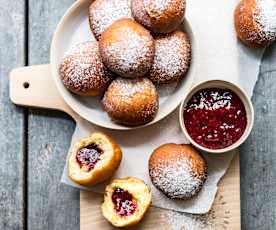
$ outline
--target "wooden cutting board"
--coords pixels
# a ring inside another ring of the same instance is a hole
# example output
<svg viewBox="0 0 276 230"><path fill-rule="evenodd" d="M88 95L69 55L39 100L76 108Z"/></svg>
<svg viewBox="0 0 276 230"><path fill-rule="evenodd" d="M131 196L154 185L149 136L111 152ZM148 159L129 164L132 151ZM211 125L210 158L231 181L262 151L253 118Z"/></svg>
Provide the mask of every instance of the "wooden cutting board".
<svg viewBox="0 0 276 230"><path fill-rule="evenodd" d="M12 71L10 75L10 97L13 103L18 105L60 110L65 112L71 116L78 122L76 114L68 107L59 94L52 79L49 64L43 65L18 68ZM223 229L236 230L240 230L240 182L239 159L238 150L236 156L233 160L226 174L220 182L217 195L211 211L207 214L203 215L185 215L181 218L192 224L200 222L204 229L214 229L219 230ZM103 197L103 195L85 191L80 191L80 229L83 230L99 229L103 230L114 229L102 216L100 207ZM164 229L176 229L176 222L179 222L177 218L180 214L162 209L152 207L142 222L133 229L156 229L160 230ZM185 224L184 229L189 230L190 228Z"/></svg>

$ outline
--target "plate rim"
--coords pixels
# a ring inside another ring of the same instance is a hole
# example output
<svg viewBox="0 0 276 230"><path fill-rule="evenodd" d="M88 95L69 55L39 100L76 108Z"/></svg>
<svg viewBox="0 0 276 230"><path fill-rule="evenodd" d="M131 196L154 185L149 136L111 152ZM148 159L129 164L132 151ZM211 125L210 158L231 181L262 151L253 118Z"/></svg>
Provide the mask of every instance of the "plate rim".
<svg viewBox="0 0 276 230"><path fill-rule="evenodd" d="M79 108L79 103L77 103L67 96L64 89L61 85L59 76L58 71L56 68L59 64L55 62L56 58L56 49L61 32L65 25L68 20L72 17L71 15L83 5L81 4L89 4L91 1L83 0L74 2L70 8L64 13L57 26L53 35L50 51L50 62L51 74L56 86L58 91L65 102L73 111L81 117L90 122L100 127L116 130L130 130L144 127L149 126L156 123L160 121L169 115L174 111L175 111L182 101L186 96L188 94L194 83L194 78L193 74L189 74L190 70L192 67L194 58L193 57L194 52L196 44L191 26L186 17L182 24L185 27L191 41L192 51L192 56L190 66L185 79L188 75L188 78L184 84L189 84L185 87L187 88L186 92L183 92L182 97L178 96L177 99L170 103L169 109L159 117L157 115L154 120L146 124L138 126L125 126L121 124L116 123L111 120L112 126L108 123L104 122L94 121L92 117L87 114ZM160 113L160 107L158 111Z"/></svg>

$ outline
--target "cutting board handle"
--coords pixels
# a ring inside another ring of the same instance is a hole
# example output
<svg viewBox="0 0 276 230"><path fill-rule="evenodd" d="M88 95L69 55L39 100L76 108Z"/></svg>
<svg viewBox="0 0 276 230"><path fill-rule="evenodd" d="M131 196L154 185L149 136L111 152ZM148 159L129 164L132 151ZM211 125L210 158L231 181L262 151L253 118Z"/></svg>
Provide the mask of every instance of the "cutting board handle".
<svg viewBox="0 0 276 230"><path fill-rule="evenodd" d="M77 116L72 110L65 102L59 93L51 76L50 64L45 64L43 65L37 65L25 67L20 67L12 70L10 74L10 98L13 103L18 105L32 107L36 107L48 109L59 110L67 113L76 120Z"/></svg>

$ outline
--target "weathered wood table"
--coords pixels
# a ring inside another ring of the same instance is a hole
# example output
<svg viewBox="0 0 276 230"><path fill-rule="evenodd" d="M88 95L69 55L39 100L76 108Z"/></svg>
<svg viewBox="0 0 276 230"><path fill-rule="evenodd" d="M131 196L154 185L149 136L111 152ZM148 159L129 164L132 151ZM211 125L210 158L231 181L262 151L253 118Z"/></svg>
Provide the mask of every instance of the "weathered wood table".
<svg viewBox="0 0 276 230"><path fill-rule="evenodd" d="M49 48L52 35L57 23L67 8L72 4L74 0L15 0L11 1L1 0L0 5L0 131L0 230L13 229L38 229L45 230L79 229L79 192L59 183L70 139L74 129L74 123L70 118L60 112L46 111L16 107L9 99L8 84L8 72L15 67L49 62ZM256 114L255 126L249 139L241 148L241 189L242 229L257 229L272 230L276 229L276 44L267 49L263 60L253 98Z"/></svg>

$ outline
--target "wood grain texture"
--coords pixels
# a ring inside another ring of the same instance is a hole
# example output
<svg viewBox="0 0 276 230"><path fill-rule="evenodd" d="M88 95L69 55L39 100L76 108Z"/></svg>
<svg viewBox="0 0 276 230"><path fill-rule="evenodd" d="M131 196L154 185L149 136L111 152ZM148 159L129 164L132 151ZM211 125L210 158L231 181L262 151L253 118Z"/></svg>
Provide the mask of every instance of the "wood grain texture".
<svg viewBox="0 0 276 230"><path fill-rule="evenodd" d="M257 83L254 90L253 102L255 110L255 124L251 135L245 144L241 147L241 192L242 222L243 229L270 230L276 229L276 140L276 85L276 45L270 47L265 53L258 82Z"/></svg>
<svg viewBox="0 0 276 230"><path fill-rule="evenodd" d="M43 65L36 65L24 67L14 68L10 73L10 82L9 86L10 90L10 98L13 103L19 105L23 106L41 108L62 111L68 114L76 120L78 116L66 103L60 95L56 88L53 78L51 76L50 64L45 64Z"/></svg>
<svg viewBox="0 0 276 230"><path fill-rule="evenodd" d="M55 230L72 229L79 229L79 191L60 184L60 180L67 152L72 134L75 126L72 120L62 113L50 111L41 111L32 109L29 114L28 147L29 152L28 163L28 229L42 230L47 229ZM50 44L53 32L58 22L65 11L73 2L73 0L54 1L50 0L36 1L38 0L29 0L29 65L49 62L49 56Z"/></svg>
<svg viewBox="0 0 276 230"><path fill-rule="evenodd" d="M73 122L61 113L35 110L31 110L29 121L29 157L28 168L29 194L28 198L29 204L29 229L78 229L79 225L79 200L78 192L69 188L59 185L59 181L68 145L74 126ZM275 103L276 85L275 81L276 73L270 71L276 69L276 46L274 45L266 51L261 69L261 74L254 93L253 101L256 113L255 126L251 136L241 149L241 179L242 229L263 229L272 230L276 229L276 184L275 177L276 173L275 164L276 158L275 147L276 107ZM0 42L0 108L1 112L0 121L0 149L2 153L0 164L0 229L23 229L23 197L22 193L23 187L23 110L12 105L8 98L8 83L7 76L10 69L24 64L24 1L19 0L1 1L0 12L0 27L1 31ZM48 59L51 36L58 20L73 0L49 1L40 1L30 0L30 26L29 30L30 40L29 44L30 48L29 58L30 64L48 63Z"/></svg>
<svg viewBox="0 0 276 230"><path fill-rule="evenodd" d="M24 110L12 104L9 98L8 85L8 74L11 69L17 66L23 66L25 63L25 17L24 19L25 8L24 1L20 0L15 0L13 1L1 1L0 8L0 29L1 33L0 38L0 110L0 150L1 154L0 165L0 229L5 230L22 229L24 226L23 214L24 210L24 155Z"/></svg>
<svg viewBox="0 0 276 230"><path fill-rule="evenodd" d="M68 111L68 107L64 102L53 83L53 80L46 75L48 74L47 65L41 66L34 66L16 69L10 74L10 95L13 101L20 105L42 107L61 110L72 114L72 111ZM215 230L221 227L228 229L240 230L240 186L239 161L237 157L225 176L220 183L216 201L211 212L206 216L205 214L203 217L212 223ZM110 225L104 220L99 207L101 203L102 195L92 194L81 190L80 209L80 228L85 230L98 228L105 229L110 229ZM159 228L158 223L162 221L166 215L181 217L181 215L174 212L167 212L164 210L153 208L145 220L136 229L156 229L155 225ZM22 82L29 82L30 86L27 90L22 86ZM38 166L35 165L35 169L37 166L41 170L40 164L44 163L43 159L37 162ZM47 146L48 154L50 153L52 148L51 146ZM63 166L63 161L57 163L57 165L61 165L61 169ZM163 226L168 226L163 229L168 228L169 223L167 222ZM36 74L39 69L41 71L41 75ZM206 218L211 216L214 218L210 220ZM198 224L202 224L200 220L195 223ZM36 99L31 99L33 95ZM40 86L42 82L44 86ZM49 174L47 171L45 175ZM31 207L34 209L38 207ZM38 171L36 175L40 173ZM202 220L202 216L199 218ZM186 218L190 217L184 216Z"/></svg>
<svg viewBox="0 0 276 230"><path fill-rule="evenodd" d="M175 226L170 226L174 223L178 222L182 218L188 219L188 217L193 219L197 218L196 225L202 227L203 229L222 230L240 230L240 201L239 190L240 186L239 169L239 154L237 154L226 174L220 182L217 195L211 211L205 215L189 215L185 214L182 216L174 212L162 209L151 207L144 220L138 225L130 229L137 230L179 230L200 229L198 228L187 224L183 226L178 224L179 229ZM86 230L95 229L108 230L117 229L113 227L103 218L100 206L103 199L103 195L82 191L80 199L81 204L80 215L80 230ZM174 218L169 217L174 215L178 217Z"/></svg>

